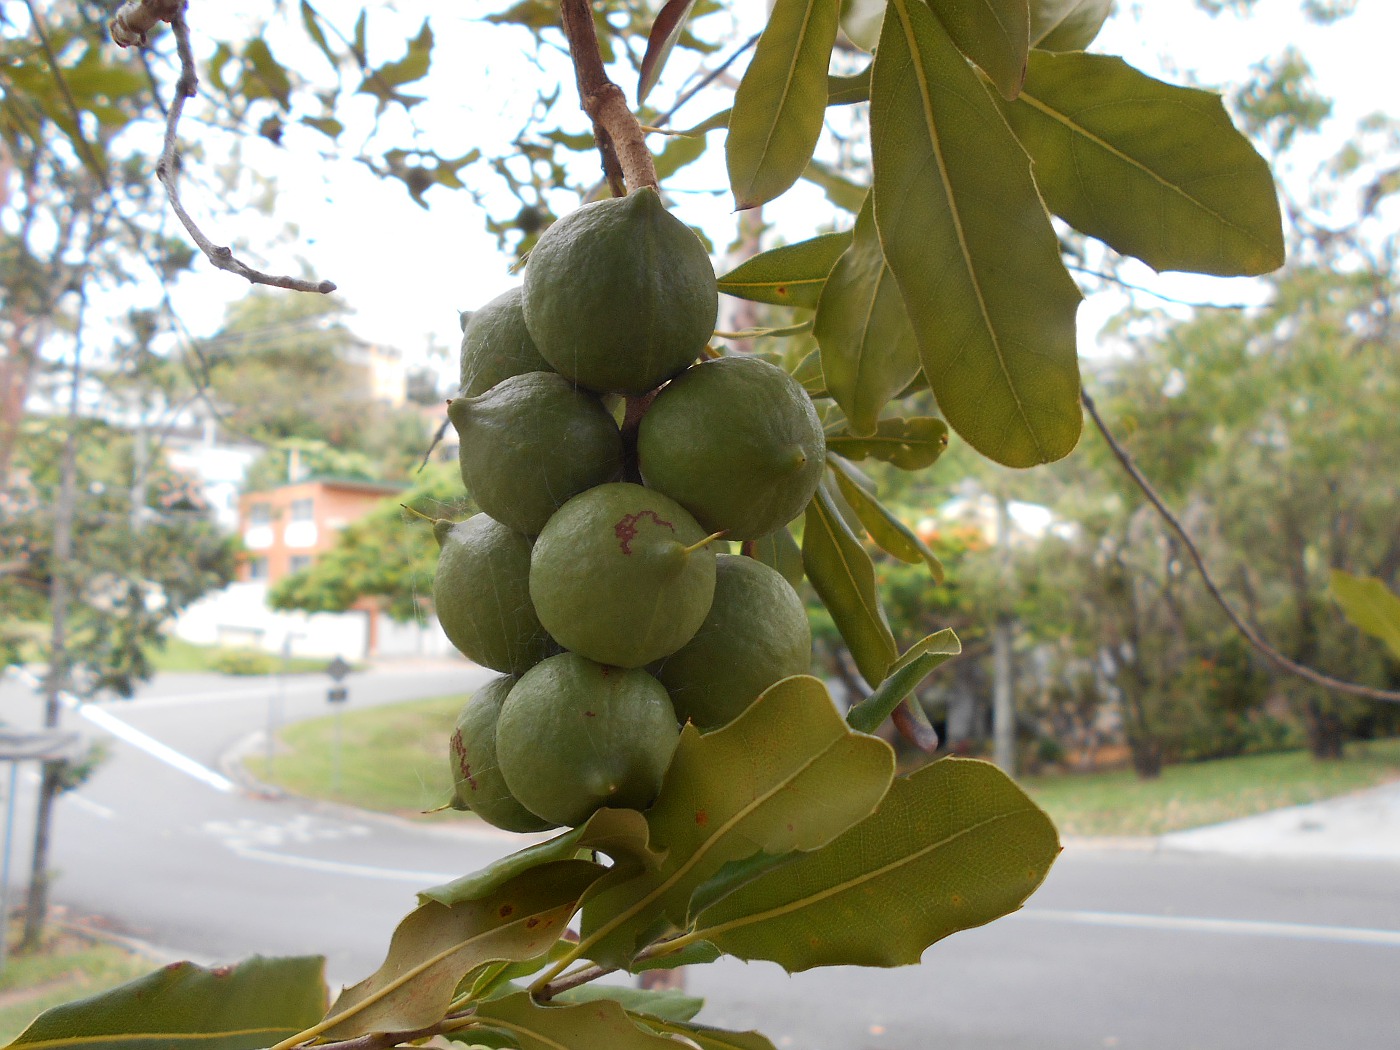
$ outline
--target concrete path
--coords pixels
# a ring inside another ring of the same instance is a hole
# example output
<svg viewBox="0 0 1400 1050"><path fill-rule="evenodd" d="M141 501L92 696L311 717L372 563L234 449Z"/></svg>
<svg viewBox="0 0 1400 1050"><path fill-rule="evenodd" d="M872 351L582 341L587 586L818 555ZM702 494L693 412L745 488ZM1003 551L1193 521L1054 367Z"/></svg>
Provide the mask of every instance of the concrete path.
<svg viewBox="0 0 1400 1050"><path fill-rule="evenodd" d="M1242 856L1400 862L1400 780L1361 792L1315 803L1287 808L1229 822L1162 835L1157 844L1164 849Z"/></svg>

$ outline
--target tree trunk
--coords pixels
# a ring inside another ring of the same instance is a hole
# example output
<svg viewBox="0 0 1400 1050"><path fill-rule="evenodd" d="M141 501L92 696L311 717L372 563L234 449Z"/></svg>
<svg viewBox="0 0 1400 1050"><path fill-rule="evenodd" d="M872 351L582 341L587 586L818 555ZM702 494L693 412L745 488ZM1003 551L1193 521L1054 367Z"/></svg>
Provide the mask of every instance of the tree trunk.
<svg viewBox="0 0 1400 1050"><path fill-rule="evenodd" d="M1153 780L1160 777L1164 762L1164 748L1162 742L1154 736L1138 736L1129 738L1132 765L1137 776L1143 780Z"/></svg>
<svg viewBox="0 0 1400 1050"><path fill-rule="evenodd" d="M1313 758L1320 761L1338 761L1344 758L1344 748L1346 736L1345 726L1340 716L1317 697L1310 697L1305 706L1305 724L1309 750Z"/></svg>

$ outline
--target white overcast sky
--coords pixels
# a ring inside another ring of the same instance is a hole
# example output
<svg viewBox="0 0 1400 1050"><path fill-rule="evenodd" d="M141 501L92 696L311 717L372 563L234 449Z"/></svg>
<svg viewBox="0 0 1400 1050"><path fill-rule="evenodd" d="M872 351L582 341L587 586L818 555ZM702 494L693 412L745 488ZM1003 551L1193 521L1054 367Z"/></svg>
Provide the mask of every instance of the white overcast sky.
<svg viewBox="0 0 1400 1050"><path fill-rule="evenodd" d="M354 163L324 164L315 155L315 132L298 132L280 151L254 144L245 157L277 182L276 217L295 224L300 240L265 247L266 269L295 270L303 257L318 277L334 280L355 312L351 327L368 340L398 346L413 360L423 354L430 340L454 348L458 339L457 310L474 308L517 281L484 228L484 215L464 193L432 189L430 212L413 204L398 183L382 182ZM1394 106L1395 94L1385 84L1400 34L1400 5L1393 0L1361 0L1355 15L1329 28L1307 24L1298 12L1298 0L1259 0L1254 18L1207 17L1186 0L1119 5L1138 9L1138 18L1115 14L1092 50L1120 54L1139 69L1177 82L1188 71L1198 85L1227 90L1248 78L1251 67L1294 43L1314 66L1318 89L1337 100L1336 115L1324 137L1285 178L1304 181L1318 159L1331 153L1363 115ZM427 141L446 156L473 147L500 149L545 75L569 75L561 61L548 61L544 72L532 63L525 33L464 19L456 23L428 0L401 0L391 13L371 17L372 42L382 30L385 47L374 61L397 57L393 50L431 12L438 35L432 76L419 86L431 100L413 111ZM247 291L239 278L205 269L182 281L175 300L191 330L204 335L217 327L225 303ZM818 191L801 183L783 200L764 213L789 240L809 236L832 212ZM1242 283L1172 275L1155 276L1144 266L1135 278L1177 297L1231 301L1255 295ZM728 242L734 231L727 195L679 192L676 205L683 218L708 230L718 246ZM682 191L725 186L720 133L715 133L706 160L685 170L671 187ZM1105 295L1081 309L1082 349L1091 353L1093 332L1125 300ZM691 70L678 60L654 94L663 105ZM202 4L191 13L194 31L219 32L217 7ZM349 26L359 4L326 0L319 9ZM676 119L681 126L709 115L716 106L695 102ZM227 218L209 219L210 234L223 243L240 232L226 227ZM240 229L258 245L262 223L244 219ZM753 24L763 5L744 2L741 24ZM565 83L566 99L574 98L572 83ZM587 128L580 114L576 131Z"/></svg>

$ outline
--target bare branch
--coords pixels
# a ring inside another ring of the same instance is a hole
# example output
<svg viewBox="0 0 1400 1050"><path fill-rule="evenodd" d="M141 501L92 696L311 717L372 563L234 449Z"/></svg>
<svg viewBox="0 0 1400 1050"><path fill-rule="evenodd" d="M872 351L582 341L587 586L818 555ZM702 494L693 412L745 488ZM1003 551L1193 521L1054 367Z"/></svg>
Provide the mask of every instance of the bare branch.
<svg viewBox="0 0 1400 1050"><path fill-rule="evenodd" d="M174 96L168 109L163 147L156 168L157 176L165 190L173 211L197 246L215 267L234 273L252 283L300 291L328 294L336 289L336 284L327 280L320 281L268 274L250 267L237 258L229 247L216 245L198 226L183 206L178 189L180 162L177 133L185 102L197 93L198 81L188 28L184 15L185 0L180 0L169 19L176 43L180 66L180 74L175 86Z"/></svg>
<svg viewBox="0 0 1400 1050"><path fill-rule="evenodd" d="M555 979L542 987L535 995L535 999L540 1002L546 1002L562 992L589 983L615 971L616 967L604 967L596 965L590 965Z"/></svg>
<svg viewBox="0 0 1400 1050"><path fill-rule="evenodd" d="M72 139L80 146L84 162L97 178L104 190L110 192L106 171L99 163L82 130L81 116L48 35L46 24L32 0L25 0L34 27L51 70L73 123Z"/></svg>
<svg viewBox="0 0 1400 1050"><path fill-rule="evenodd" d="M171 22L182 10L185 0L126 0L109 22L109 32L113 41L123 48L130 46L145 47L148 43L147 35L160 21Z"/></svg>
<svg viewBox="0 0 1400 1050"><path fill-rule="evenodd" d="M756 45L762 33L755 33L714 68L702 76L695 84L683 91L670 108L656 120L656 127L664 127L674 117L675 113L693 97L722 75L732 63Z"/></svg>
<svg viewBox="0 0 1400 1050"><path fill-rule="evenodd" d="M560 0L561 22L575 68L577 85L582 108L593 121L605 172L615 195L644 186L657 187L658 181L652 156L645 142L645 133L627 104L623 90L607 77L597 38L589 0Z"/></svg>
<svg viewBox="0 0 1400 1050"><path fill-rule="evenodd" d="M1209 593L1238 632L1257 650L1280 669L1329 690L1373 700L1400 703L1400 692L1379 689L1334 678L1291 660L1267 642L1260 633L1234 610L1210 574L1195 543L1126 451L1116 440L1104 422L1087 390L1081 389L1081 400L1087 412L1117 460L1182 543Z"/></svg>

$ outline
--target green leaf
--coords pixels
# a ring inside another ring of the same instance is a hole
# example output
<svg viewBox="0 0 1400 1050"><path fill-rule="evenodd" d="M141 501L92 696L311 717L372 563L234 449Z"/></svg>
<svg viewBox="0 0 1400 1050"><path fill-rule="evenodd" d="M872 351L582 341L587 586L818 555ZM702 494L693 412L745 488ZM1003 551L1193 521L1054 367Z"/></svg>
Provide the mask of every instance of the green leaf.
<svg viewBox="0 0 1400 1050"><path fill-rule="evenodd" d="M803 577L803 570L801 550L786 527L744 545L746 553L777 571L794 588L799 587Z"/></svg>
<svg viewBox="0 0 1400 1050"><path fill-rule="evenodd" d="M875 226L872 201L868 198L857 217L852 243L827 276L818 305L813 330L820 349L826 388L845 414L853 432L861 436L876 433L879 415L890 400L909 384L920 368L918 343L897 284L884 258Z"/></svg>
<svg viewBox="0 0 1400 1050"><path fill-rule="evenodd" d="M936 417L894 418L880 419L875 435L860 438L845 431L827 437L827 449L851 460L876 459L908 471L924 469L936 462L948 445L948 431L944 421Z"/></svg>
<svg viewBox="0 0 1400 1050"><path fill-rule="evenodd" d="M776 305L816 308L827 275L851 242L852 232L822 234L811 239L780 247L755 255L718 279L718 290L734 297Z"/></svg>
<svg viewBox="0 0 1400 1050"><path fill-rule="evenodd" d="M1017 97L1025 78L1030 35L1030 19L1027 0L927 0L928 4L959 50L984 71L1003 96L1009 99Z"/></svg>
<svg viewBox="0 0 1400 1050"><path fill-rule="evenodd" d="M1058 240L1030 174L1030 164L974 71L963 60L936 19L916 0L892 0L874 66L871 112L875 216L888 263L895 274L920 343L924 371L946 421L980 453L1008 466L1029 466L1063 457L1076 444L1082 424L1074 321L1080 294L1061 262Z"/></svg>
<svg viewBox="0 0 1400 1050"><path fill-rule="evenodd" d="M828 106L849 105L868 101L872 67L868 66L860 72L849 76L828 75ZM883 0L880 0L880 9L883 13ZM876 26L877 32L879 23L877 17Z"/></svg>
<svg viewBox="0 0 1400 1050"><path fill-rule="evenodd" d="M63 78L67 88L83 110L99 99L110 101L135 95L149 88L149 79L134 65L109 62L103 48L94 46L88 48L78 62L64 71Z"/></svg>
<svg viewBox="0 0 1400 1050"><path fill-rule="evenodd" d="M803 562L807 577L830 614L863 677L874 688L899 654L878 594L873 565L867 551L845 522L823 482L807 509L803 539Z"/></svg>
<svg viewBox="0 0 1400 1050"><path fill-rule="evenodd" d="M300 0L300 14L304 28L313 43L323 55L334 70L339 69L339 58L331 47L320 25L321 15L305 0Z"/></svg>
<svg viewBox="0 0 1400 1050"><path fill-rule="evenodd" d="M754 327L742 329L735 332L727 332L715 331L715 336L719 338L736 339L744 340L765 337L786 338L804 334L812 331L813 323L811 319L794 324L777 327Z"/></svg>
<svg viewBox="0 0 1400 1050"><path fill-rule="evenodd" d="M1381 580L1373 577L1360 577L1341 570L1332 570L1330 584L1333 597L1349 621L1360 630L1381 640L1396 658L1400 660L1400 596L1389 590Z"/></svg>
<svg viewBox="0 0 1400 1050"><path fill-rule="evenodd" d="M839 0L776 0L750 63L735 93L726 147L729 178L737 210L753 208L781 195L801 177L820 137L828 101L827 73L838 27Z"/></svg>
<svg viewBox="0 0 1400 1050"><path fill-rule="evenodd" d="M851 472L852 468L837 455L828 454L827 463L836 479L840 493L855 512L862 525L875 543L887 553L909 564L925 564L936 581L942 583L944 579L944 569L940 561L930 548L871 493L857 483Z"/></svg>
<svg viewBox="0 0 1400 1050"><path fill-rule="evenodd" d="M372 976L344 990L312 1033L334 1041L374 1032L413 1031L442 1019L459 983L473 969L488 962L525 960L544 955L554 946L577 907L580 896L607 869L584 860L563 860L526 870L483 897L446 906L433 901L419 906L401 922L393 935L385 962Z"/></svg>
<svg viewBox="0 0 1400 1050"><path fill-rule="evenodd" d="M422 97L405 94L397 89L403 85L414 82L426 76L430 68L434 36L429 22L426 18L417 36L407 42L404 57L367 71L358 89L359 93L368 94L376 98L381 112L390 102L396 102L408 109L422 101Z"/></svg>
<svg viewBox="0 0 1400 1050"><path fill-rule="evenodd" d="M8 1045L12 1047L77 1048L104 1050L120 1048L242 1050L270 1046L314 1024L325 1008L324 960L320 957L253 958L233 966L208 969L186 962L172 964L116 988L45 1011Z"/></svg>
<svg viewBox="0 0 1400 1050"><path fill-rule="evenodd" d="M874 692L847 712L847 721L854 728L863 732L874 732L904 699L911 694L930 673L948 659L961 653L961 645L952 629L944 629L923 639L912 647L892 665L886 678Z"/></svg>
<svg viewBox="0 0 1400 1050"><path fill-rule="evenodd" d="M917 963L926 947L951 933L982 925L1019 908L1044 878L1061 847L1049 818L1003 773L985 762L946 758L895 782L875 813L822 850L807 854L768 876L751 883L699 915L697 933L739 958L773 960L791 972L822 965L892 966Z"/></svg>
<svg viewBox="0 0 1400 1050"><path fill-rule="evenodd" d="M776 1050L771 1041L757 1031L735 1032L701 1025L672 1023L660 1024L648 1018L642 1018L643 1023L660 1032L678 1035L695 1044L702 1050Z"/></svg>
<svg viewBox="0 0 1400 1050"><path fill-rule="evenodd" d="M552 1002L570 1004L592 1002L603 1000L619 1003L629 1014L645 1015L637 1020L653 1018L665 1021L687 1022L696 1015L704 1005L703 998L688 995L680 989L653 990L629 986L590 984L570 989L555 996Z"/></svg>
<svg viewBox="0 0 1400 1050"><path fill-rule="evenodd" d="M575 858L585 849L599 850L616 860L634 859L645 852L648 830L644 816L635 811L605 808L597 811L582 825L553 838L522 849L479 870L444 884L421 891L417 894L420 905L435 902L448 907L480 899L494 892L511 880L533 868Z"/></svg>
<svg viewBox="0 0 1400 1050"><path fill-rule="evenodd" d="M1058 55L1036 52L1022 98L1003 107L1011 127L1035 162L1035 179L1049 207L1077 229L1149 264L1156 270L1183 270L1220 275L1258 275L1277 269L1285 258L1281 221L1273 180L1266 162L1232 123L1216 93L1166 84L1145 75L1115 57L1076 53Z"/></svg>
<svg viewBox="0 0 1400 1050"><path fill-rule="evenodd" d="M801 359L791 373L812 399L829 398L831 394L826 390L819 350L814 349Z"/></svg>
<svg viewBox="0 0 1400 1050"><path fill-rule="evenodd" d="M1030 0L1030 47L1057 52L1085 50L1097 36L1112 9L1113 0Z"/></svg>
<svg viewBox="0 0 1400 1050"><path fill-rule="evenodd" d="M242 92L247 99L269 97L275 99L284 110L290 107L291 81L283 65L277 61L262 38L254 38L245 45L242 56L248 67L242 80Z"/></svg>
<svg viewBox="0 0 1400 1050"><path fill-rule="evenodd" d="M645 1030L630 1018L618 1002L603 999L584 1004L565 1006L546 1006L535 1003L527 993L520 993L478 1005L476 1016L490 1027L504 1030L514 1036L521 1050L677 1050L677 1043L667 1037ZM459 1033L458 1038L470 1038L468 1033Z"/></svg>
<svg viewBox="0 0 1400 1050"><path fill-rule="evenodd" d="M649 33L647 46L639 72L639 83L637 91L637 104L641 105L655 86L674 47L683 32L696 0L669 0L658 13Z"/></svg>
<svg viewBox="0 0 1400 1050"><path fill-rule="evenodd" d="M668 954L657 956L643 956L633 961L629 968L630 973L640 973L647 970L670 969L688 965L702 965L714 962L720 958L721 954L717 948L705 942L695 942Z"/></svg>
<svg viewBox="0 0 1400 1050"><path fill-rule="evenodd" d="M657 800L646 815L651 829L650 846L665 858L655 871L606 876L585 903L580 954L605 965L627 964L646 939L667 923L683 929L694 891L729 864L763 852L774 854L819 848L873 810L887 788L893 772L893 752L882 740L853 732L842 719L820 679L796 675L770 686L735 722L703 735L690 724L685 729Z"/></svg>
<svg viewBox="0 0 1400 1050"><path fill-rule="evenodd" d="M344 131L344 126L339 120L329 117L316 118L312 117L301 117L300 123L312 127L333 140L337 138Z"/></svg>
<svg viewBox="0 0 1400 1050"><path fill-rule="evenodd" d="M842 0L841 6L840 25L847 38L857 47L867 52L873 52L878 41L881 25L886 9L886 0Z"/></svg>
<svg viewBox="0 0 1400 1050"><path fill-rule="evenodd" d="M871 187L861 185L844 176L834 168L814 159L807 166L801 177L822 189L830 202L853 215L858 213Z"/></svg>

